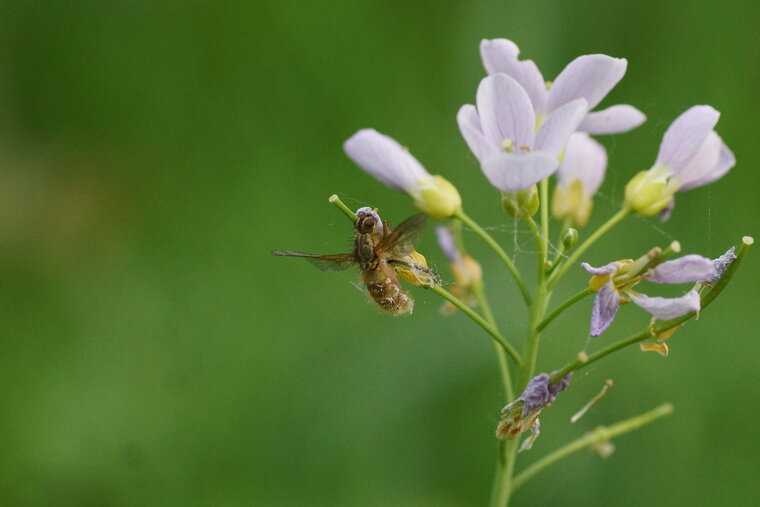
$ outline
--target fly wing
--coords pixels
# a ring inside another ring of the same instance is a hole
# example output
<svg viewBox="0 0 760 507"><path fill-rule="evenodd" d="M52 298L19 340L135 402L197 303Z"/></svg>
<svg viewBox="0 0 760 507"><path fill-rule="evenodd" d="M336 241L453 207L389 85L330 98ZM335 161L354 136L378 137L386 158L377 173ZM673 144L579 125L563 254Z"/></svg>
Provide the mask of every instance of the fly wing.
<svg viewBox="0 0 760 507"><path fill-rule="evenodd" d="M413 251L415 243L419 240L423 232L427 217L423 212L406 219L395 229L388 235L383 238L377 246L377 248L383 251L393 253L393 255L402 257L407 255Z"/></svg>
<svg viewBox="0 0 760 507"><path fill-rule="evenodd" d="M344 270L356 264L356 262L352 254L318 255L299 252L277 250L273 250L271 253L276 256L287 256L304 258L322 271L334 272Z"/></svg>

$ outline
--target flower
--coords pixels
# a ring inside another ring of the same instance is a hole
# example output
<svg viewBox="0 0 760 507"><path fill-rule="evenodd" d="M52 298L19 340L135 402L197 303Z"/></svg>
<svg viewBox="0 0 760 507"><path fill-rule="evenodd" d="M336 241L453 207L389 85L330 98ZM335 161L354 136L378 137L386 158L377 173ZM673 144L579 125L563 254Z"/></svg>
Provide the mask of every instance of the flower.
<svg viewBox="0 0 760 507"><path fill-rule="evenodd" d="M712 260L715 270L715 274L711 277L703 279L701 283L711 284L717 282L722 276L731 263L737 258L735 254L735 247L732 246L726 253L717 258Z"/></svg>
<svg viewBox="0 0 760 507"><path fill-rule="evenodd" d="M461 209L461 198L456 188L449 182L439 175L431 175L408 150L390 137L382 134L373 129L362 129L355 134L344 143L344 152L361 168L389 187L409 194L414 200L417 207L431 217L441 219L450 217Z"/></svg>
<svg viewBox="0 0 760 507"><path fill-rule="evenodd" d="M636 261L626 260L613 262L599 268L595 268L584 262L582 266L592 277L589 284L592 289L597 291L591 317L590 336L596 337L609 327L617 313L620 303L631 301L648 312L656 318L662 320L668 320L700 310L700 297L696 290L691 290L683 296L674 298L650 297L632 290L634 286L643 280L659 283L676 284L699 281L714 276L715 272L713 261L698 255L687 255L677 259L663 262L650 270L646 267L651 264L652 256L648 255Z"/></svg>
<svg viewBox="0 0 760 507"><path fill-rule="evenodd" d="M470 290L474 285L482 282L482 269L479 263L468 254L460 252L456 245L454 236L448 227L438 226L435 230L438 241L442 251L450 261L450 269L456 282L449 291L469 306L477 306L477 301L474 295ZM446 314L450 314L456 311L456 307L451 303L447 301L441 308L441 313Z"/></svg>
<svg viewBox="0 0 760 507"><path fill-rule="evenodd" d="M576 130L586 112L587 102L582 98L571 101L554 111L539 128L531 100L523 87L513 78L505 74L493 74L483 79L478 88L476 98L477 107L469 104L462 106L458 112L457 119L461 132L471 151L480 162L482 171L493 186L505 192L517 192L528 188L554 173L559 164L558 158L571 134Z"/></svg>
<svg viewBox="0 0 760 507"><path fill-rule="evenodd" d="M588 134L576 132L570 138L567 144L562 162L557 172L557 183L552 201L552 215L559 220L570 218L574 226L584 226L588 221L593 205L592 199L602 182L607 167L607 155L603 146L591 138Z"/></svg>
<svg viewBox="0 0 760 507"><path fill-rule="evenodd" d="M627 185L625 191L625 203L640 215L649 216L660 212L663 220L667 220L674 206L674 196L675 192L698 187L712 182L725 175L735 164L735 156L713 129L721 114L710 106L702 105L692 107L678 117L670 126L663 137L655 164L649 170L638 173Z"/></svg>
<svg viewBox="0 0 760 507"><path fill-rule="evenodd" d="M530 449L533 443L539 434L540 423L538 417L541 411L555 400L559 393L567 389L574 373L571 372L554 384L549 381L554 373L550 374L543 373L538 375L529 382L521 396L504 407L501 411L501 419L496 430L496 437L501 440L513 440L526 431L530 429L532 434L529 438L525 440L520 448L520 451Z"/></svg>
<svg viewBox="0 0 760 507"><path fill-rule="evenodd" d="M481 40L480 51L485 69L489 74L504 73L515 79L526 91L539 118L544 119L566 104L578 98L584 98L587 102L587 114L577 129L592 134L608 134L625 132L638 126L646 119L645 115L630 105L615 105L597 112L588 112L598 104L622 78L627 68L627 60L598 54L580 56L567 65L552 83L546 83L541 73L532 60L518 61L519 49L512 41L505 39Z"/></svg>

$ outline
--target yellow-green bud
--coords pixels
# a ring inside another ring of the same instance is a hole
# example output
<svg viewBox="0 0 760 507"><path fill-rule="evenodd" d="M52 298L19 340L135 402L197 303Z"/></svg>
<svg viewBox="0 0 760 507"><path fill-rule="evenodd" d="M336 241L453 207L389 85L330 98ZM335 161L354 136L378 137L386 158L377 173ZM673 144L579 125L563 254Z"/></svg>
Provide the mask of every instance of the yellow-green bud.
<svg viewBox="0 0 760 507"><path fill-rule="evenodd" d="M552 201L552 214L556 219L562 220L569 216L575 226L580 227L586 225L589 219L593 205L591 196L587 195L583 190L582 182L576 179L567 187L556 186L554 190L554 195Z"/></svg>
<svg viewBox="0 0 760 507"><path fill-rule="evenodd" d="M570 228L565 231L562 237L562 242L565 252L571 249L578 243L579 237L578 231L574 228Z"/></svg>
<svg viewBox="0 0 760 507"><path fill-rule="evenodd" d="M449 218L461 209L461 197L458 191L454 185L439 175L434 175L431 179L421 183L420 187L415 196L415 206L422 211L431 217L437 219L444 219Z"/></svg>
<svg viewBox="0 0 760 507"><path fill-rule="evenodd" d="M647 171L639 172L625 187L625 203L638 214L644 216L650 216L658 213L669 205L678 187L678 183L668 175L668 171L663 167L656 167Z"/></svg>
<svg viewBox="0 0 760 507"><path fill-rule="evenodd" d="M511 216L516 217L529 217L534 215L538 210L540 203L537 185L535 184L528 188L515 192L502 192L502 204L506 213Z"/></svg>

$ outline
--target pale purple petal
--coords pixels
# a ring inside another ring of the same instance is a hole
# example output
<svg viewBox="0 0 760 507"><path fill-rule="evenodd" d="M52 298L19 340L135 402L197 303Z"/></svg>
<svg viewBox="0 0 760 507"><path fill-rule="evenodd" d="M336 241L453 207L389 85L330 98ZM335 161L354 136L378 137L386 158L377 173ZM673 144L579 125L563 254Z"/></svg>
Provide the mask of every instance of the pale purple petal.
<svg viewBox="0 0 760 507"><path fill-rule="evenodd" d="M587 112L587 103L583 98L569 102L553 112L540 129L536 137L535 149L550 153L558 156L565 147L571 134L576 131L578 126Z"/></svg>
<svg viewBox="0 0 760 507"><path fill-rule="evenodd" d="M619 307L619 295L611 280L599 289L595 297L594 305L592 311L590 330L590 334L593 338L598 336L607 329L614 319Z"/></svg>
<svg viewBox="0 0 760 507"><path fill-rule="evenodd" d="M700 297L698 293L692 290L682 297L676 298L649 297L645 294L629 293L628 295L635 304L645 310L658 319L663 320L668 320L676 318L691 312L698 312L700 309Z"/></svg>
<svg viewBox="0 0 760 507"><path fill-rule="evenodd" d="M569 185L575 180L580 180L585 194L590 195L595 194L603 180L607 165L607 156L605 148L587 134L580 132L575 132L570 138L567 144L562 162L557 172L558 184L562 186Z"/></svg>
<svg viewBox="0 0 760 507"><path fill-rule="evenodd" d="M572 378L572 371L554 384L550 384L551 375L544 373L539 374L530 380L523 393L520 397L524 402L523 409L523 418L527 415L541 410L551 403L555 401L559 393L567 389Z"/></svg>
<svg viewBox="0 0 760 507"><path fill-rule="evenodd" d="M598 268L594 268L589 264L584 261L581 265L589 274L596 275L600 276L614 273L618 271L619 267L618 262L612 262L608 264Z"/></svg>
<svg viewBox="0 0 760 507"><path fill-rule="evenodd" d="M610 134L626 132L641 125L647 118L641 111L630 105L615 105L603 110L588 113L579 126L579 130L592 134Z"/></svg>
<svg viewBox="0 0 760 507"><path fill-rule="evenodd" d="M735 157L716 132L712 131L708 134L707 138L697 153L688 163L685 167L678 172L678 177L681 184L678 190L686 190L704 185L716 180L725 175L735 164Z"/></svg>
<svg viewBox="0 0 760 507"><path fill-rule="evenodd" d="M558 165L557 157L541 152L532 152L520 155L505 153L498 154L487 159L481 163L481 168L491 184L504 192L514 192L525 189L553 174Z"/></svg>
<svg viewBox="0 0 760 507"><path fill-rule="evenodd" d="M675 206L675 196L673 196L667 205L659 212L659 216L662 222L668 221L670 217Z"/></svg>
<svg viewBox="0 0 760 507"><path fill-rule="evenodd" d="M516 146L533 146L535 123L535 116L530 99L523 88L512 78L505 74L493 74L481 80L476 96L477 110L480 120L481 128L487 140L499 144L506 139L513 141Z"/></svg>
<svg viewBox="0 0 760 507"><path fill-rule="evenodd" d="M710 106L704 105L692 107L678 117L669 127L663 137L657 159L657 163L668 165L677 175L697 153L703 145L719 119L720 113Z"/></svg>
<svg viewBox="0 0 760 507"><path fill-rule="evenodd" d="M589 110L593 109L621 79L625 73L627 66L627 60L615 58L606 55L597 54L580 56L569 64L565 68L554 81L549 91L547 107L550 112L573 100L580 98L586 99Z"/></svg>
<svg viewBox="0 0 760 507"><path fill-rule="evenodd" d="M540 71L532 60L518 61L519 49L512 41L505 39L497 39L489 40L483 39L480 44L480 53L486 71L490 74L503 73L512 77L524 88L530 99L536 112L541 113L545 112L547 92L545 81Z"/></svg>
<svg viewBox="0 0 760 507"><path fill-rule="evenodd" d="M692 254L661 263L652 270L650 275L645 278L649 281L657 283L676 284L694 282L714 276L715 270L712 260L698 255Z"/></svg>
<svg viewBox="0 0 760 507"><path fill-rule="evenodd" d="M393 139L372 129L362 129L355 134L344 143L344 151L351 159L365 171L386 185L397 190L406 191L414 189L418 180L427 179L431 177L421 164L403 147Z"/></svg>
<svg viewBox="0 0 760 507"><path fill-rule="evenodd" d="M435 231L439 245L444 254L452 262L461 262L461 254L457 248L454 237L450 229L444 226L436 226Z"/></svg>
<svg viewBox="0 0 760 507"><path fill-rule="evenodd" d="M715 272L713 276L702 281L705 283L714 283L718 281L723 275L725 271L732 262L737 258L735 254L735 247L731 247L726 253L722 255L718 258L713 260L712 262L715 269Z"/></svg>
<svg viewBox="0 0 760 507"><path fill-rule="evenodd" d="M497 144L486 139L482 131L480 124L480 120L475 106L467 104L461 107L457 115L457 120L461 133L472 152L478 160L483 160L500 151Z"/></svg>

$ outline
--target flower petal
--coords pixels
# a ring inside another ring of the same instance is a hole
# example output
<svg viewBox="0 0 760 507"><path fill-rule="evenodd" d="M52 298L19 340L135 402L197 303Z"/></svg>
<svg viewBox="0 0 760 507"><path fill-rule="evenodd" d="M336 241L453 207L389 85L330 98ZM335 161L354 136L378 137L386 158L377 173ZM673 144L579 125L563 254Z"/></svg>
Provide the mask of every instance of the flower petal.
<svg viewBox="0 0 760 507"><path fill-rule="evenodd" d="M611 280L599 289L596 295L592 312L590 330L590 334L593 338L599 336L603 331L607 329L614 319L619 307L619 295Z"/></svg>
<svg viewBox="0 0 760 507"><path fill-rule="evenodd" d="M480 120L475 106L467 104L461 107L457 115L457 120L461 133L472 152L478 160L483 160L498 152L497 145L487 140L484 135L480 125Z"/></svg>
<svg viewBox="0 0 760 507"><path fill-rule="evenodd" d="M704 185L716 180L725 175L735 164L735 157L715 131L711 131L697 153L677 175L681 183L679 190L686 190Z"/></svg>
<svg viewBox="0 0 760 507"><path fill-rule="evenodd" d="M587 134L580 132L573 133L567 143L562 162L557 172L558 185L570 185L575 179L580 181L584 192L588 195L595 194L602 182L607 166L607 156L605 148Z"/></svg>
<svg viewBox="0 0 760 507"><path fill-rule="evenodd" d="M556 156L541 152L533 152L520 155L505 153L500 153L481 162L481 168L491 184L504 192L514 192L525 189L551 175L557 169L558 163Z"/></svg>
<svg viewBox="0 0 760 507"><path fill-rule="evenodd" d="M566 104L554 111L540 129L536 137L535 149L550 153L558 156L565 147L571 134L577 130L578 126L584 117L587 111L587 104L585 99L577 99Z"/></svg>
<svg viewBox="0 0 760 507"><path fill-rule="evenodd" d="M499 145L506 139L513 141L515 145L533 147L535 124L535 116L530 99L524 89L512 78L505 74L494 74L482 79L476 94L477 110L480 120L481 128L487 140Z"/></svg>
<svg viewBox="0 0 760 507"><path fill-rule="evenodd" d="M409 192L415 189L417 185L417 181L431 178L430 174L423 167L408 151L392 138L382 134L373 129L364 129L359 131L346 141L343 146L346 154L365 171L386 185L397 190Z"/></svg>
<svg viewBox="0 0 760 507"><path fill-rule="evenodd" d="M603 110L588 113L579 126L579 130L592 134L610 134L626 132L641 125L647 118L641 111L630 105L615 105Z"/></svg>
<svg viewBox="0 0 760 507"><path fill-rule="evenodd" d="M552 111L573 100L584 97L588 103L588 110L593 109L621 79L625 73L627 66L627 60L615 58L605 55L596 54L580 56L569 64L565 68L554 81L548 95L548 110Z"/></svg>
<svg viewBox="0 0 760 507"><path fill-rule="evenodd" d="M503 73L512 77L524 88L530 99L536 112L542 113L546 112L546 103L547 91L544 79L540 71L532 60L518 61L519 49L512 41L505 39L495 39L491 40L483 39L480 44L480 53L486 71L490 74Z"/></svg>
<svg viewBox="0 0 760 507"><path fill-rule="evenodd" d="M732 246L726 253L717 258L712 261L715 269L715 272L713 276L702 281L705 283L713 283L718 281L729 266L737 257L735 254L735 247Z"/></svg>
<svg viewBox="0 0 760 507"><path fill-rule="evenodd" d="M592 267L589 263L584 262L580 265L590 274L600 276L610 274L617 272L619 268L619 264L615 261L601 267L597 268Z"/></svg>
<svg viewBox="0 0 760 507"><path fill-rule="evenodd" d="M674 298L650 297L644 294L636 293L628 293L628 295L635 304L648 312L658 319L663 320L669 320L686 314L692 312L698 312L700 309L700 299L699 295L696 291L692 290L682 297Z"/></svg>
<svg viewBox="0 0 760 507"><path fill-rule="evenodd" d="M645 278L649 281L657 283L677 284L697 281L712 277L715 273L715 268L712 260L701 256L692 254L661 263L652 270L650 275Z"/></svg>
<svg viewBox="0 0 760 507"><path fill-rule="evenodd" d="M459 263L462 259L461 254L457 248L454 237L450 229L444 226L437 226L435 229L436 236L440 247L446 257L452 262Z"/></svg>
<svg viewBox="0 0 760 507"><path fill-rule="evenodd" d="M709 134L713 129L719 118L720 113L710 106L703 105L692 107L678 117L669 127L663 137L657 159L657 164L664 164L670 167L677 175L697 153L705 142Z"/></svg>

